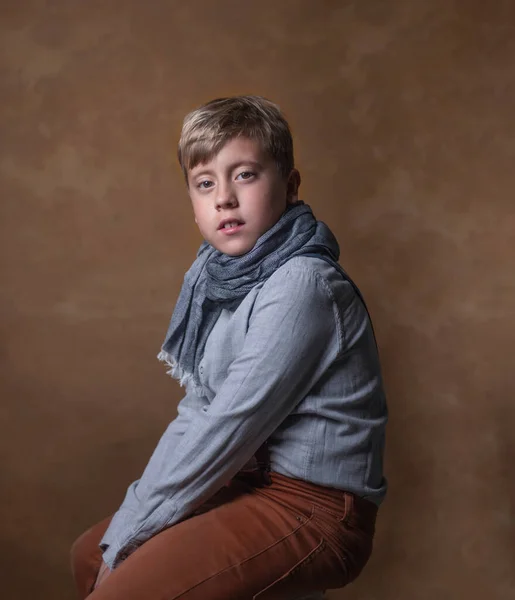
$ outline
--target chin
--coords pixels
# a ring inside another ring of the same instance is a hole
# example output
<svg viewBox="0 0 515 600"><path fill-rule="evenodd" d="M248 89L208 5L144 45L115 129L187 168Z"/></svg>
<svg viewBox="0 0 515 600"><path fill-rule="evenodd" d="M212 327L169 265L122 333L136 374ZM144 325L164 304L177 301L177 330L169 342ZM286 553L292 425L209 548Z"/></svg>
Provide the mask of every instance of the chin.
<svg viewBox="0 0 515 600"><path fill-rule="evenodd" d="M255 244L249 244L242 243L240 244L223 244L223 246L218 245L217 250L227 255L235 257L244 255L249 252L253 248Z"/></svg>

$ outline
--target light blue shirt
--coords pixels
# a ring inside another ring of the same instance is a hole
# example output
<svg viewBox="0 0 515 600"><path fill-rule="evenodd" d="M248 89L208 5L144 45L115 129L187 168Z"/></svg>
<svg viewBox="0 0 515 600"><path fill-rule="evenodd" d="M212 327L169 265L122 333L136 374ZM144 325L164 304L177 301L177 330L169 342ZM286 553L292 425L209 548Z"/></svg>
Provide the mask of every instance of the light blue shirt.
<svg viewBox="0 0 515 600"><path fill-rule="evenodd" d="M200 364L201 394L188 389L178 408L178 416L168 427L159 442L141 478L130 486L101 543L106 563L112 568L153 535L187 517L214 494L250 460L258 448L268 439L271 470L290 477L351 492L380 504L386 492L382 461L387 410L376 345L368 313L352 285L335 267L319 258L300 256L287 261L268 280L255 286L234 312L223 310L206 343L204 356Z"/></svg>

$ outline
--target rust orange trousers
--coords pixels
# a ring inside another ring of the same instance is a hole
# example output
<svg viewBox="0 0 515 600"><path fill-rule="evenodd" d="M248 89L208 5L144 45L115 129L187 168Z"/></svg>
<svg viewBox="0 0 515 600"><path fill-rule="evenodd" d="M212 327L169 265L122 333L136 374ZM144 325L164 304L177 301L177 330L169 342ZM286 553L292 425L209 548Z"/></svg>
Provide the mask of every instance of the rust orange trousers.
<svg viewBox="0 0 515 600"><path fill-rule="evenodd" d="M139 548L113 571L97 588L93 590L102 559L98 545L109 523L109 518L90 528L77 539L72 548L72 569L80 599L97 600L289 600L315 591L343 587L357 577L371 554L377 508L373 503L352 494L294 479L272 472L266 481L254 474L240 474L191 517L157 534Z"/></svg>

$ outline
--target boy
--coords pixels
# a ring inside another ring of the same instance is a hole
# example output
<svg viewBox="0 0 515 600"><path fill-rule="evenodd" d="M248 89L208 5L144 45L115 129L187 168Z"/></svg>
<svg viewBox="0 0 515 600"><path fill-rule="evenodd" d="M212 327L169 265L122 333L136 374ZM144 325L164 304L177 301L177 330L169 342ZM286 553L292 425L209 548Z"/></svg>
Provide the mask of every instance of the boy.
<svg viewBox="0 0 515 600"><path fill-rule="evenodd" d="M185 278L159 358L170 366L170 373L187 389L175 419L162 436L141 478L130 486L118 513L84 533L72 548L72 563L80 597L95 600L146 600L163 599L234 600L296 598L304 594L344 586L358 575L370 556L377 508L387 491L382 469L386 407L376 346L369 317L358 290L337 264L339 247L328 227L315 219L309 207L298 200L300 177L294 165L290 128L276 105L260 97L245 96L215 100L190 113L184 121L178 152L197 224L205 240Z"/></svg>

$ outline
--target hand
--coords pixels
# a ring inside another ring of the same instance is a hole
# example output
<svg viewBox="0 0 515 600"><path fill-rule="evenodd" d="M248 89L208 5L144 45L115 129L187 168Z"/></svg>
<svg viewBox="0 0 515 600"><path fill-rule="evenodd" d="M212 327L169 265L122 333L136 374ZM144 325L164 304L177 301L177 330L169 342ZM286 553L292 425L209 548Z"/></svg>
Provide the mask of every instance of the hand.
<svg viewBox="0 0 515 600"><path fill-rule="evenodd" d="M105 562L102 562L97 578L94 588L95 589L111 574L111 570L110 569Z"/></svg>

